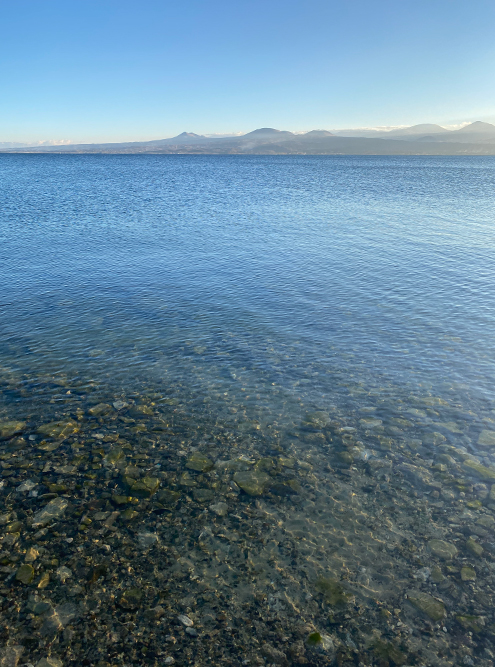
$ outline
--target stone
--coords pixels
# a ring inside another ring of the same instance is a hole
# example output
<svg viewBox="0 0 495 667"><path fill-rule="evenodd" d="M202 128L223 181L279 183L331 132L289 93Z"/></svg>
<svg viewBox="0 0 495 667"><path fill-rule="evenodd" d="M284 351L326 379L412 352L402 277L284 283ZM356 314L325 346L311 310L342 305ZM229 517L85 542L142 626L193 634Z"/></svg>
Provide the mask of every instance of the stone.
<svg viewBox="0 0 495 667"><path fill-rule="evenodd" d="M41 527L45 526L52 521L62 517L68 505L68 500L61 497L57 497L52 500L43 508L36 513L33 518L33 527Z"/></svg>
<svg viewBox="0 0 495 667"><path fill-rule="evenodd" d="M52 438L63 439L79 431L79 426L76 422L70 421L60 421L52 422L42 425L37 429L37 433ZM44 448L40 442L39 448Z"/></svg>
<svg viewBox="0 0 495 667"><path fill-rule="evenodd" d="M383 423L381 419L373 418L366 418L364 419L360 419L359 421L362 428L369 429L373 429L382 426L382 422Z"/></svg>
<svg viewBox="0 0 495 667"><path fill-rule="evenodd" d="M436 566L432 568L430 578L433 583L437 584L442 582L445 580L445 576L444 576L440 567Z"/></svg>
<svg viewBox="0 0 495 667"><path fill-rule="evenodd" d="M495 447L495 431L487 430L482 430L479 436L478 441L478 445L485 447Z"/></svg>
<svg viewBox="0 0 495 667"><path fill-rule="evenodd" d="M0 440L7 440L11 438L15 435L20 433L26 428L26 423L21 421L7 421L3 422L0 422Z"/></svg>
<svg viewBox="0 0 495 667"><path fill-rule="evenodd" d="M51 656L50 657L44 658L43 658L37 663L36 667L63 667L63 665L62 661L55 657Z"/></svg>
<svg viewBox="0 0 495 667"><path fill-rule="evenodd" d="M194 623L187 615L181 614L176 618L186 627L191 627L195 624Z"/></svg>
<svg viewBox="0 0 495 667"><path fill-rule="evenodd" d="M125 459L125 455L123 451L120 447L115 447L110 450L105 456L103 460L104 465L113 466Z"/></svg>
<svg viewBox="0 0 495 667"><path fill-rule="evenodd" d="M485 627L485 618L472 615L457 615L456 619L462 627L466 630L478 633L483 631Z"/></svg>
<svg viewBox="0 0 495 667"><path fill-rule="evenodd" d="M491 515L482 515L476 522L476 524L484 527L489 529L493 529L495 524L495 520L493 516Z"/></svg>
<svg viewBox="0 0 495 667"><path fill-rule="evenodd" d="M137 538L139 544L142 549L148 549L158 544L159 540L157 533L144 532L138 534Z"/></svg>
<svg viewBox="0 0 495 667"><path fill-rule="evenodd" d="M238 472L234 475L234 482L246 493L251 496L260 496L265 493L270 483L271 479L269 475L262 471L252 470L254 471Z"/></svg>
<svg viewBox="0 0 495 667"><path fill-rule="evenodd" d="M442 434L438 432L431 432L423 435L423 441L425 444L436 445L442 444L446 442L446 437Z"/></svg>
<svg viewBox="0 0 495 667"><path fill-rule="evenodd" d="M461 577L462 581L474 581L476 578L476 574L475 569L469 566L465 566L461 568Z"/></svg>
<svg viewBox="0 0 495 667"><path fill-rule="evenodd" d="M28 492L35 488L37 485L37 483L29 479L28 479L19 485L16 489L17 492L22 493Z"/></svg>
<svg viewBox="0 0 495 667"><path fill-rule="evenodd" d="M133 587L124 591L119 601L119 605L125 609L129 610L133 610L138 608L140 604L143 597L143 591L138 588Z"/></svg>
<svg viewBox="0 0 495 667"><path fill-rule="evenodd" d="M112 410L112 406L104 403L100 403L88 409L89 414L94 417L99 417L107 414Z"/></svg>
<svg viewBox="0 0 495 667"><path fill-rule="evenodd" d="M315 428L323 428L327 426L330 422L330 418L329 414L323 411L314 411L306 414L303 421L303 425L308 426Z"/></svg>
<svg viewBox="0 0 495 667"><path fill-rule="evenodd" d="M471 538L469 538L466 542L466 548L474 555L478 557L482 556L483 552L484 551L482 546L475 540Z"/></svg>
<svg viewBox="0 0 495 667"><path fill-rule="evenodd" d="M335 647L332 639L329 635L318 632L313 632L308 635L306 642L306 646L311 649L315 649L322 652L327 653L334 653Z"/></svg>
<svg viewBox="0 0 495 667"><path fill-rule="evenodd" d="M270 663L280 665L288 665L286 654L267 643L266 643L261 646L261 651L262 655L268 659Z"/></svg>
<svg viewBox="0 0 495 667"><path fill-rule="evenodd" d="M36 547L31 547L27 549L25 557L25 562L27 563L34 562L37 558L39 555L39 551Z"/></svg>
<svg viewBox="0 0 495 667"><path fill-rule="evenodd" d="M489 467L491 468L486 467L471 459L467 459L462 464L465 469L485 481L495 481L495 468Z"/></svg>
<svg viewBox="0 0 495 667"><path fill-rule="evenodd" d="M170 489L164 489L159 491L156 497L156 500L166 506L172 506L176 504L180 498L181 495L180 492L174 491Z"/></svg>
<svg viewBox="0 0 495 667"><path fill-rule="evenodd" d="M207 472L211 470L214 466L213 462L205 455L198 452L194 452L188 459L186 464L186 468L199 472Z"/></svg>
<svg viewBox="0 0 495 667"><path fill-rule="evenodd" d="M193 494L194 498L197 502L202 503L210 502L214 499L214 495L213 490L200 488L201 489L194 489Z"/></svg>
<svg viewBox="0 0 495 667"><path fill-rule="evenodd" d="M387 665L391 660L393 665L400 667L406 663L407 659L407 655L397 647L394 643L385 641L381 639L377 639L373 642L372 646L374 654L382 661L386 661Z"/></svg>
<svg viewBox="0 0 495 667"><path fill-rule="evenodd" d="M321 577L316 580L316 587L319 592L323 594L327 603L334 607L343 607L351 602L355 598L351 593L347 591L339 581L335 579Z"/></svg>
<svg viewBox="0 0 495 667"><path fill-rule="evenodd" d="M117 410L121 410L129 405L128 404L127 402L121 400L118 400L112 403L113 407Z"/></svg>
<svg viewBox="0 0 495 667"><path fill-rule="evenodd" d="M20 657L24 650L24 647L17 645L12 646L6 646L0 649L0 667L17 667Z"/></svg>
<svg viewBox="0 0 495 667"><path fill-rule="evenodd" d="M227 503L223 502L218 502L218 503L210 505L208 509L220 517L226 516L228 511L228 507Z"/></svg>
<svg viewBox="0 0 495 667"><path fill-rule="evenodd" d="M47 636L54 635L65 627L74 619L78 616L78 610L75 604L66 602L54 608L49 615L47 615L40 631L42 636Z"/></svg>
<svg viewBox="0 0 495 667"><path fill-rule="evenodd" d="M185 631L189 636L193 637L197 637L198 635L198 633L196 629L192 627L186 627Z"/></svg>
<svg viewBox="0 0 495 667"><path fill-rule="evenodd" d="M237 457L239 458L222 461L217 461L215 464L215 468L220 471L232 471L237 472L250 470L255 463L255 461L243 456ZM257 468L261 470L267 470L269 465L271 469L274 467L273 460L269 458L263 458L256 465ZM270 464L267 464L268 460Z"/></svg>
<svg viewBox="0 0 495 667"><path fill-rule="evenodd" d="M441 600L437 599L426 593L419 591L410 591L408 594L408 600L415 608L429 617L432 621L437 622L441 620L446 616L446 612L444 604Z"/></svg>
<svg viewBox="0 0 495 667"><path fill-rule="evenodd" d="M160 480L155 477L149 477L147 476L139 480L132 480L132 483L129 484L129 489L131 494L137 497L142 498L148 498L152 496L158 489L160 484Z"/></svg>
<svg viewBox="0 0 495 667"><path fill-rule="evenodd" d="M60 566L56 571L57 576L63 584L68 578L72 577L72 571L68 568L64 566Z"/></svg>
<svg viewBox="0 0 495 667"><path fill-rule="evenodd" d="M443 560L451 560L456 557L458 553L458 549L452 544L443 540L437 539L433 539L428 542L428 546L430 550L434 555Z"/></svg>
<svg viewBox="0 0 495 667"><path fill-rule="evenodd" d="M29 564L25 563L17 570L16 575L16 579L24 584L28 585L33 581L34 577L34 568Z"/></svg>

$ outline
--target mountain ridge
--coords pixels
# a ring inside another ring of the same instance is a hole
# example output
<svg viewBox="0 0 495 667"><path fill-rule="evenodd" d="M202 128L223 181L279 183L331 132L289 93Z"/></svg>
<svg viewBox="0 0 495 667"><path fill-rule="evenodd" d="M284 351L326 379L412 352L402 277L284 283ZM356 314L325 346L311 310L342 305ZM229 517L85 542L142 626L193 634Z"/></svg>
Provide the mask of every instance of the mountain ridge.
<svg viewBox="0 0 495 667"><path fill-rule="evenodd" d="M135 153L198 154L355 154L434 155L452 154L495 155L495 125L477 121L458 130L449 130L433 124L422 124L390 131L371 130L371 136L363 136L361 129L353 136L350 131L313 130L300 134L268 127L260 128L239 136L209 137L186 131L174 137L140 142L131 142L88 144L68 144L63 145L2 148L0 143L0 152L7 153Z"/></svg>

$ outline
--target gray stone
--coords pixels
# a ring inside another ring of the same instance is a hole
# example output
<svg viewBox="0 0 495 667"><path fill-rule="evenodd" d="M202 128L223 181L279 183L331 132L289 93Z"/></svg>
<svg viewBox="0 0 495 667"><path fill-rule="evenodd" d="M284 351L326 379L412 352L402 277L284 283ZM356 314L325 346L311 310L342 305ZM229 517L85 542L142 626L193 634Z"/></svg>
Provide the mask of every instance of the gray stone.
<svg viewBox="0 0 495 667"><path fill-rule="evenodd" d="M458 549L452 544L443 540L433 539L428 542L428 546L431 552L436 556L441 559L446 560L451 560L456 557L458 553Z"/></svg>
<svg viewBox="0 0 495 667"><path fill-rule="evenodd" d="M44 658L43 658L37 663L36 667L62 667L63 665L62 661L55 657L51 656L50 657Z"/></svg>
<svg viewBox="0 0 495 667"><path fill-rule="evenodd" d="M426 593L419 591L410 591L408 594L408 599L413 606L420 611L428 616L433 621L437 622L444 618L446 614L445 606L443 602L433 597Z"/></svg>
<svg viewBox="0 0 495 667"><path fill-rule="evenodd" d="M54 520L59 519L62 517L68 505L68 501L60 496L52 500L43 508L36 513L33 518L33 527L42 527Z"/></svg>
<svg viewBox="0 0 495 667"><path fill-rule="evenodd" d="M20 657L24 650L23 646L14 645L16 646L8 646L0 649L0 667L17 667Z"/></svg>
<svg viewBox="0 0 495 667"><path fill-rule="evenodd" d="M176 618L185 626L187 627L191 627L195 624L194 623L187 615L181 614Z"/></svg>
<svg viewBox="0 0 495 667"><path fill-rule="evenodd" d="M251 471L247 472L237 472L234 476L235 483L244 491L249 495L254 496L261 496L267 489L271 479L269 475L261 471Z"/></svg>

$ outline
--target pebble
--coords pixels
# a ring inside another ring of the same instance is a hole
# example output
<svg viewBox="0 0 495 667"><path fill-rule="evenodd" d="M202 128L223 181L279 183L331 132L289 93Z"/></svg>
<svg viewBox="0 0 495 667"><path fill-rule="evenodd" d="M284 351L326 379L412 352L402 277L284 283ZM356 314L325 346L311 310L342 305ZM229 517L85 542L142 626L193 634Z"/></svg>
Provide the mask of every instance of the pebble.
<svg viewBox="0 0 495 667"><path fill-rule="evenodd" d="M194 623L187 615L181 614L176 618L185 626L187 627L191 627L195 624Z"/></svg>

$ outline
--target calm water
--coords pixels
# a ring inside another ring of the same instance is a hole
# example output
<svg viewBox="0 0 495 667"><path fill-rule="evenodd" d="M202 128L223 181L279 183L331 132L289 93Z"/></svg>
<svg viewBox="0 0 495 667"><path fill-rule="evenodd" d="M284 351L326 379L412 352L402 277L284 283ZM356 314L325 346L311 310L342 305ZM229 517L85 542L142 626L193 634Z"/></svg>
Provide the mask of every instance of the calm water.
<svg viewBox="0 0 495 667"><path fill-rule="evenodd" d="M23 659L33 662L49 654L81 664L192 664L269 664L492 665L495 640L493 612L495 495L495 421L494 158L69 155L0 155L0 422L4 423L2 503L22 525L9 530L4 546L4 607L15 594L25 617L12 617L8 646L24 646ZM66 498L73 512L41 536L32 529L32 516L55 497ZM92 612L107 626L92 649L80 638L82 618L88 632ZM33 561L34 579L25 585L16 574L30 547L42 549ZM50 634L46 626L65 604L75 614ZM189 614L199 635L187 634L177 614ZM148 592L134 604L124 597L133 586ZM138 479L154 479L149 491L132 487ZM140 570L143 551L156 570ZM57 571L62 565L73 573L64 583ZM41 600L50 604L48 613L32 611ZM90 573L103 562L106 569L100 579ZM435 539L453 550L447 558ZM37 588L46 571L52 583ZM26 479L37 486L17 490Z"/></svg>

